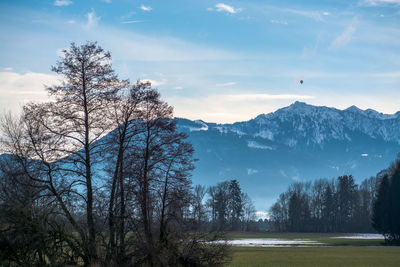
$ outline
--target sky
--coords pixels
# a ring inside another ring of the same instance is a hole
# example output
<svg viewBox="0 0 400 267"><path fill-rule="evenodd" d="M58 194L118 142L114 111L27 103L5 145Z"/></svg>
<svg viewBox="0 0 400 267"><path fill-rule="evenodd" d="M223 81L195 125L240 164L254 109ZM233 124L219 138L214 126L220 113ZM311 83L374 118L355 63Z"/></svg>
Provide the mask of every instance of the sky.
<svg viewBox="0 0 400 267"><path fill-rule="evenodd" d="M31 101L44 101L48 98L43 86L56 84L61 79L51 72L51 66L56 63L63 49L67 49L72 41L81 45L89 41L96 41L113 55L113 65L120 78L132 80L149 80L175 110L175 116L212 122L225 123L248 120L262 113L268 113L297 101L343 109L355 105L362 109L372 108L380 112L392 114L400 110L400 0L325 0L293 1L248 0L244 1L178 0L139 1L135 0L28 0L0 0L0 114L10 111L17 115L24 103Z"/></svg>

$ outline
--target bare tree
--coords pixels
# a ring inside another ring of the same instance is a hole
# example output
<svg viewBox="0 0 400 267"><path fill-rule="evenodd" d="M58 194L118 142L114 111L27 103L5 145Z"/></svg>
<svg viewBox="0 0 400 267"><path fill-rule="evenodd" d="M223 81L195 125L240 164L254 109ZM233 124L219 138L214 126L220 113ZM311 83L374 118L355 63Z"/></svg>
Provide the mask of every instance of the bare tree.
<svg viewBox="0 0 400 267"><path fill-rule="evenodd" d="M49 259L55 255L51 264L59 264L56 259L73 264L82 262L86 265L100 264L107 265L193 266L222 264L226 260L227 245L206 242L204 235L190 232L191 205L193 198L191 183L191 172L194 167L193 148L186 140L186 135L177 131L176 122L173 118L173 110L148 83L131 84L127 81L117 79L111 65L111 56L95 43L88 43L79 47L72 43L70 49L63 51L63 56L53 69L62 79L59 86L46 87L54 101L37 104L31 103L25 106L21 118L16 120L9 116L4 117L1 126L5 137L2 141L2 152L13 154L16 162L24 177L29 183L27 189L37 188L38 192L34 199L40 200L43 206L50 208L50 215L43 220L46 226L43 231L47 234L51 225L57 234L52 236L53 243L61 244L55 252L48 251L38 258Z"/></svg>

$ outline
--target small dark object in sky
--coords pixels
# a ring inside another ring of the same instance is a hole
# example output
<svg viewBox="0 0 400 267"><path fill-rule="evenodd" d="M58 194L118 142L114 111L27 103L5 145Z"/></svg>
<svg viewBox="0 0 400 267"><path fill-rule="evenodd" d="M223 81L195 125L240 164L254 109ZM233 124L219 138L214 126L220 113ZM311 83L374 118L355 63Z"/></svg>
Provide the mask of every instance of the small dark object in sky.
<svg viewBox="0 0 400 267"><path fill-rule="evenodd" d="M303 84L303 80L300 80L300 84Z"/></svg>

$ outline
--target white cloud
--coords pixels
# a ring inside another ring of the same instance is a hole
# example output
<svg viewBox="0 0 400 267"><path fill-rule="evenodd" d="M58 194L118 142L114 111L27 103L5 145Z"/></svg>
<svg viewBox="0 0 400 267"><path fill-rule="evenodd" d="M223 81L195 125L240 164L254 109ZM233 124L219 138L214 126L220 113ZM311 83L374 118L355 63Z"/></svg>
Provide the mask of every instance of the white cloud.
<svg viewBox="0 0 400 267"><path fill-rule="evenodd" d="M360 2L359 0L359 5L366 6L377 6L381 5L390 4L400 5L400 0L361 0Z"/></svg>
<svg viewBox="0 0 400 267"><path fill-rule="evenodd" d="M353 36L356 31L356 25L358 24L357 19L354 19L349 26L345 29L343 33L338 36L331 44L329 47L329 49L337 49L346 45L352 40Z"/></svg>
<svg viewBox="0 0 400 267"><path fill-rule="evenodd" d="M325 16L329 16L331 14L328 12L323 12L322 14Z"/></svg>
<svg viewBox="0 0 400 267"><path fill-rule="evenodd" d="M23 74L9 71L5 72L0 72L0 103L1 111L10 110L14 113L19 113L21 110L21 106L26 103L32 101L41 101L48 100L44 85L50 86L59 83L59 77L56 75L40 73L28 72Z"/></svg>
<svg viewBox="0 0 400 267"><path fill-rule="evenodd" d="M4 68L3 69L3 70L9 72L13 70L13 68L11 67L6 67Z"/></svg>
<svg viewBox="0 0 400 267"><path fill-rule="evenodd" d="M72 4L73 2L69 0L56 0L55 2L54 0L54 5L57 6L67 6Z"/></svg>
<svg viewBox="0 0 400 267"><path fill-rule="evenodd" d="M240 8L235 8L232 6L223 3L219 3L214 7L216 7L216 11L221 12L226 12L231 14L235 14L243 10ZM207 9L211 11L213 9Z"/></svg>
<svg viewBox="0 0 400 267"><path fill-rule="evenodd" d="M149 6L146 6L142 4L140 7L141 10L146 11L150 11L153 9Z"/></svg>
<svg viewBox="0 0 400 267"><path fill-rule="evenodd" d="M178 86L174 87L174 90L181 90L185 89L181 86Z"/></svg>
<svg viewBox="0 0 400 267"><path fill-rule="evenodd" d="M360 155L363 157L368 157L368 154L366 153Z"/></svg>
<svg viewBox="0 0 400 267"><path fill-rule="evenodd" d="M102 18L96 16L95 10L93 8L92 11L87 14L87 24L85 26L86 29L88 30L97 26L98 25L98 21Z"/></svg>
<svg viewBox="0 0 400 267"><path fill-rule="evenodd" d="M216 84L216 86L221 87L232 86L238 84L235 82L226 82L228 83L224 83Z"/></svg>
<svg viewBox="0 0 400 267"><path fill-rule="evenodd" d="M67 23L70 24L75 24L75 21L73 20L68 20Z"/></svg>

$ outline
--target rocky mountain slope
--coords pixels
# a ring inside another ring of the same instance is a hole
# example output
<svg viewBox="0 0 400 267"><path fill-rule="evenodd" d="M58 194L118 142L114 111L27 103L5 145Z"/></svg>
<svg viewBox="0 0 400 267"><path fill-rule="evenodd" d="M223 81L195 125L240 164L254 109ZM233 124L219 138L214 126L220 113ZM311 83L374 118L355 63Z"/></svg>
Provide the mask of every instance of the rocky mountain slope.
<svg viewBox="0 0 400 267"><path fill-rule="evenodd" d="M193 121L177 118L179 129L189 134L189 140L195 147L195 156L199 159L193 178L194 183L205 184L209 185L227 179L238 179L247 193L256 201L257 209L267 209L272 202L291 182L336 177L343 174L353 174L358 182L375 174L382 169L387 167L400 151L400 112L390 115L379 113L371 109L363 110L353 106L345 110L339 110L334 108L313 106L298 101L289 106L268 114L262 114L249 121L226 124L207 123L203 121Z"/></svg>

